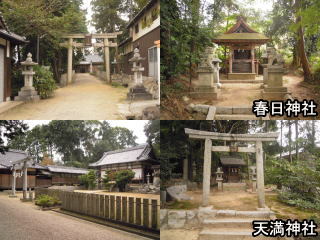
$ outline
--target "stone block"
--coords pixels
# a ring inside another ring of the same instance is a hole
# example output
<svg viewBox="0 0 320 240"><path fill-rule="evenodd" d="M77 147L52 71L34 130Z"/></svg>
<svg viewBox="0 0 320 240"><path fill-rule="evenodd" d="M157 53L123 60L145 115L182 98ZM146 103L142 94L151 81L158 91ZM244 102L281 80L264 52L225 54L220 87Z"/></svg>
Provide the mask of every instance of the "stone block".
<svg viewBox="0 0 320 240"><path fill-rule="evenodd" d="M190 228L197 227L199 224L199 222L197 214L197 210L189 210L187 211L186 212L186 222L185 226L186 228Z"/></svg>
<svg viewBox="0 0 320 240"><path fill-rule="evenodd" d="M213 210L212 206L208 206L210 207L199 207L198 212L198 219L201 224L205 219L214 219L216 216L217 210Z"/></svg>
<svg viewBox="0 0 320 240"><path fill-rule="evenodd" d="M192 110L196 112L200 112L206 114L207 114L210 106L208 105L203 105L199 104L193 105L195 104L190 104L189 106Z"/></svg>
<svg viewBox="0 0 320 240"><path fill-rule="evenodd" d="M218 107L220 106L216 107L216 114L232 114L233 110L233 107Z"/></svg>
<svg viewBox="0 0 320 240"><path fill-rule="evenodd" d="M255 80L256 74L254 73L228 73L228 79L231 80Z"/></svg>
<svg viewBox="0 0 320 240"><path fill-rule="evenodd" d="M169 210L168 213L168 227L174 229L180 228L184 228L186 221L186 211L182 210Z"/></svg>
<svg viewBox="0 0 320 240"><path fill-rule="evenodd" d="M162 229L166 229L168 226L168 210L166 209L160 209L160 228Z"/></svg>
<svg viewBox="0 0 320 240"><path fill-rule="evenodd" d="M141 100L152 100L153 98L152 94L151 94L148 92L147 92L145 87L141 85L136 86L132 87L127 95L127 99L130 100L134 101Z"/></svg>
<svg viewBox="0 0 320 240"><path fill-rule="evenodd" d="M236 216L236 211L234 210L218 210L216 214L217 216L222 217L232 217Z"/></svg>
<svg viewBox="0 0 320 240"><path fill-rule="evenodd" d="M246 107L233 107L232 109L232 113L235 114L247 114L251 115L252 113L252 108Z"/></svg>
<svg viewBox="0 0 320 240"><path fill-rule="evenodd" d="M170 197L175 200L179 201L186 200L192 200L192 197L191 197L184 193L187 191L187 185L174 185L176 186L172 186L168 188L167 187L167 191Z"/></svg>

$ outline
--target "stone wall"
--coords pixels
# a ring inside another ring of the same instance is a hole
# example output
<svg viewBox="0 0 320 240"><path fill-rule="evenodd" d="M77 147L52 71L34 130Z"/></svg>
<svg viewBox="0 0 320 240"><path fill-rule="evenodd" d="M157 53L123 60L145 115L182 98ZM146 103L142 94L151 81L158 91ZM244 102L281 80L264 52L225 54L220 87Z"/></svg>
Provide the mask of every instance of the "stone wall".
<svg viewBox="0 0 320 240"><path fill-rule="evenodd" d="M201 222L201 214L199 214L199 210L198 209L192 210L175 210L161 209L160 212L160 228L163 229L176 229L183 228L187 229L198 228Z"/></svg>

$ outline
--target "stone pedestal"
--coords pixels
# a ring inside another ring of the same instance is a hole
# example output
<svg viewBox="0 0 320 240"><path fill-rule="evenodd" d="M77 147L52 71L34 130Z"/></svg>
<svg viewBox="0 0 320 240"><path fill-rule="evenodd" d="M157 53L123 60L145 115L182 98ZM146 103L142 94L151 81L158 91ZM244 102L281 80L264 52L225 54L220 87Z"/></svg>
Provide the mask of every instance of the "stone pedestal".
<svg viewBox="0 0 320 240"><path fill-rule="evenodd" d="M283 87L283 79L284 69L282 66L278 66L274 65L276 66L269 66L267 70L267 85L263 91L262 94L263 99L272 100L283 100L288 92L286 87Z"/></svg>
<svg viewBox="0 0 320 240"><path fill-rule="evenodd" d="M21 65L25 68L23 72L22 73L24 76L24 87L19 91L18 96L15 97L15 101L36 101L40 100L40 97L37 92L33 86L33 77L35 74L35 72L33 70L33 66L37 65L37 63L33 62L32 59L32 55L33 54L29 53L27 58L26 61L21 63Z"/></svg>
<svg viewBox="0 0 320 240"><path fill-rule="evenodd" d="M219 95L219 91L217 86L214 81L214 73L213 69L205 68L203 68L198 70L198 81L194 82L194 91L189 94L193 98L207 98L218 99Z"/></svg>
<svg viewBox="0 0 320 240"><path fill-rule="evenodd" d="M198 79L192 82L194 91L189 94L193 98L210 98L215 100L219 98L219 93L218 86L220 86L219 77L219 69L220 69L219 65L220 59L215 58L213 55L213 49L209 46L204 53L201 58L201 63L200 63L197 71L198 75Z"/></svg>
<svg viewBox="0 0 320 240"><path fill-rule="evenodd" d="M265 64L261 64L263 67L263 86L264 88L267 87L268 74L268 70L267 66L269 65Z"/></svg>
<svg viewBox="0 0 320 240"><path fill-rule="evenodd" d="M127 99L130 100L152 100L152 94L149 93L143 85L137 85L131 88L130 89L128 94L127 92Z"/></svg>

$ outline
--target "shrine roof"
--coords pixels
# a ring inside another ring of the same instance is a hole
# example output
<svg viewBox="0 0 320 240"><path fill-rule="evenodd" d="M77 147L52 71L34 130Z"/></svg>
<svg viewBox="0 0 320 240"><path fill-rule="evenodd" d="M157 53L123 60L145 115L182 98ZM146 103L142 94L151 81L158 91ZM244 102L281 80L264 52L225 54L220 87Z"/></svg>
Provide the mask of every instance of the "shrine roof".
<svg viewBox="0 0 320 240"><path fill-rule="evenodd" d="M151 160L153 159L153 154L151 146L148 144L143 144L137 146L125 149L122 149L113 151L105 152L101 159L97 162L93 163L88 166L92 167L102 166L106 165L124 163L140 161Z"/></svg>
<svg viewBox="0 0 320 240"><path fill-rule="evenodd" d="M233 26L226 32L220 35L212 41L219 44L220 43L238 43L236 42L243 43L258 43L263 44L269 41L269 38L267 37L263 34L259 33L254 30L245 22L244 18L240 16L237 20L237 23Z"/></svg>

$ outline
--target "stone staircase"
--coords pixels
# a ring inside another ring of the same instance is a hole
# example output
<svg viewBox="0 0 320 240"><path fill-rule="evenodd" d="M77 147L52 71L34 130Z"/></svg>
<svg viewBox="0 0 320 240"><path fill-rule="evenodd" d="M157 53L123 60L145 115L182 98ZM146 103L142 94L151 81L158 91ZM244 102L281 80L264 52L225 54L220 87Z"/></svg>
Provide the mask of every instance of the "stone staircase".
<svg viewBox="0 0 320 240"><path fill-rule="evenodd" d="M252 112L252 107L250 106L232 106L234 107L209 106L208 114L207 115L206 120L269 120L269 114L265 117L256 117Z"/></svg>
<svg viewBox="0 0 320 240"><path fill-rule="evenodd" d="M268 220L273 217L273 213L270 211L246 211L224 210L217 210L216 212L212 211L213 214L206 214L203 220L202 226L202 230L200 231L198 240L241 240L264 239L269 239L271 238L259 235L258 237L252 237L253 228L252 227L252 220Z"/></svg>

